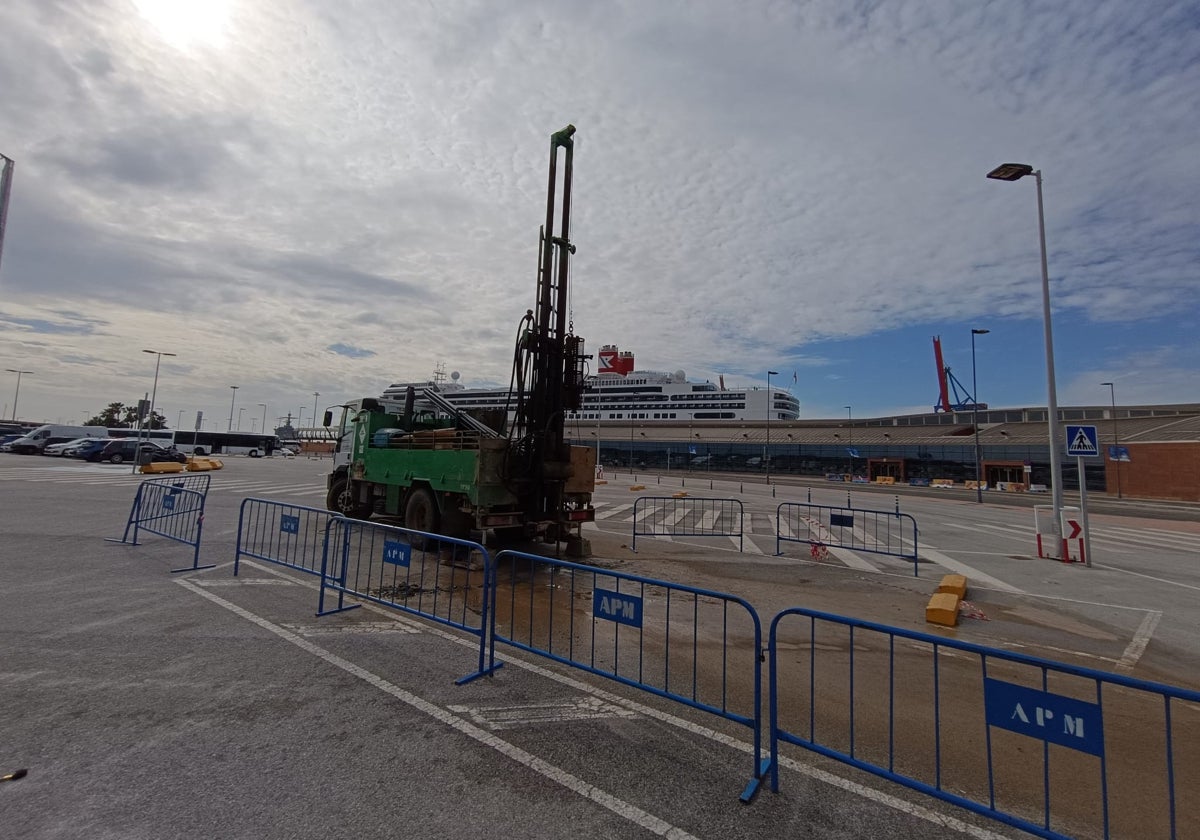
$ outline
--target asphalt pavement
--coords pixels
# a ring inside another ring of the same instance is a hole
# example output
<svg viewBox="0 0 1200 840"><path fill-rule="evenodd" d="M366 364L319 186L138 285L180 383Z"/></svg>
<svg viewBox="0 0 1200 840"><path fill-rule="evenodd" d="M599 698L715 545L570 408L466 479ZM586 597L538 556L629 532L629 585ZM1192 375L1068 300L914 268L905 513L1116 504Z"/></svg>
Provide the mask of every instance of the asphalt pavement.
<svg viewBox="0 0 1200 840"><path fill-rule="evenodd" d="M812 754L789 750L780 793L763 790L749 806L738 799L753 773L749 731L702 712L530 656L505 655L506 665L492 675L458 686L454 681L474 669L477 653L469 636L379 607L317 618L315 579L255 561L231 576L239 502L249 495L321 507L328 461L231 459L214 478L205 516L202 561L216 568L175 575L168 570L190 563L190 548L151 536L139 547L104 541L121 535L139 478L121 469L0 455L0 593L0 698L6 711L0 742L0 775L25 768L28 776L0 784L0 821L7 837L42 838L527 837L962 837L1024 836L1006 827ZM987 590L1002 602L1067 582L1092 619L1121 628L1112 641L1093 640L1090 656L1121 662L1155 610L1161 618L1129 667L1141 667L1161 643L1163 659L1194 656L1199 647L1188 597L1199 584L1166 558L1162 568L1123 568L1103 542L1093 578L1061 564L1032 564L1009 543L1004 509L972 514L968 533L959 514L944 517L906 501L927 522L930 545L1012 588ZM1023 619L1026 640L1053 650L1071 636ZM628 488L611 484L596 496L602 513L624 505ZM763 521L778 498L765 489L742 492ZM758 534L752 556L768 567L773 535ZM729 551L696 544L696 557L719 564ZM620 518L602 517L595 536L620 535ZM879 576L899 580L905 569L880 562Z"/></svg>

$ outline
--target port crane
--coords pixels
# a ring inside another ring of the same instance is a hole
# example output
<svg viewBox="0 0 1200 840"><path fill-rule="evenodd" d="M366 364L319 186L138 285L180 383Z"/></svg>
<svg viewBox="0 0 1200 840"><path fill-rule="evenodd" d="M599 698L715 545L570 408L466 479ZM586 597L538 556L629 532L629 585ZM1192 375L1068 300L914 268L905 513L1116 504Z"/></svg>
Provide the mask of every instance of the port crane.
<svg viewBox="0 0 1200 840"><path fill-rule="evenodd" d="M940 336L933 336L934 352L939 384L939 394L938 401L934 406L934 412L968 411L987 408L987 404L977 403L976 398L953 374L950 367L945 364L941 345ZM953 401L950 399L953 392Z"/></svg>

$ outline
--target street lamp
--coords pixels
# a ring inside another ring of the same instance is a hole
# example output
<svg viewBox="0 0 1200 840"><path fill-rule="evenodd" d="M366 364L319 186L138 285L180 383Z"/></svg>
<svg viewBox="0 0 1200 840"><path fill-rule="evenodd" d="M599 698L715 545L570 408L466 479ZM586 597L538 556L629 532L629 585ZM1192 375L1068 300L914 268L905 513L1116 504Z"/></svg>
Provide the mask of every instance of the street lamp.
<svg viewBox="0 0 1200 840"><path fill-rule="evenodd" d="M844 406L848 413L848 445L847 450L850 460L850 466L851 480L853 480L854 466L853 444L852 431L852 407L849 405Z"/></svg>
<svg viewBox="0 0 1200 840"><path fill-rule="evenodd" d="M978 395L976 369L975 336L987 334L991 331L989 329L971 329L972 355L973 401L973 420L975 444L975 475L977 494L977 502L982 504L982 489L980 484L981 476L981 455L979 439L978 412Z"/></svg>
<svg viewBox="0 0 1200 840"><path fill-rule="evenodd" d="M232 391L231 406L228 427L228 431L233 432L233 424L234 406L236 399L236 392L240 387L232 384L230 387Z"/></svg>
<svg viewBox="0 0 1200 840"><path fill-rule="evenodd" d="M1053 510L1053 531L1061 537L1062 486L1058 447L1058 411L1056 394L1048 268L1043 203L1041 170L1035 170L1028 164L1005 163L988 173L987 178L1005 181L1015 181L1029 175L1034 175L1036 183L1041 261L1043 317L1048 390L1048 432L1050 447L1051 486Z"/></svg>
<svg viewBox="0 0 1200 840"><path fill-rule="evenodd" d="M317 401L320 395L320 391L314 391L313 394L314 398L314 402L312 420L314 427L316 427L319 425L317 419L318 402Z"/></svg>
<svg viewBox="0 0 1200 840"><path fill-rule="evenodd" d="M180 409L178 413L177 422L176 428L177 430L182 428L182 418L184 410Z"/></svg>
<svg viewBox="0 0 1200 840"><path fill-rule="evenodd" d="M33 372L28 370L6 369L7 372L17 373L16 390L14 396L12 419L15 423L17 416L17 401L19 394L20 381L22 374L32 374Z"/></svg>
<svg viewBox="0 0 1200 840"><path fill-rule="evenodd" d="M158 376L162 357L167 356L174 357L178 354L173 353L144 349L144 353L156 355L156 364L152 390L149 415L151 424L153 421Z"/></svg>
<svg viewBox="0 0 1200 840"><path fill-rule="evenodd" d="M263 408L263 414L261 432L265 434L267 418L267 404L263 403L256 404Z"/></svg>
<svg viewBox="0 0 1200 840"><path fill-rule="evenodd" d="M245 407L239 407L238 411L237 426L237 431L240 431L240 428L242 413L246 410Z"/></svg>
<svg viewBox="0 0 1200 840"><path fill-rule="evenodd" d="M770 485L770 426L771 414L773 410L773 401L770 389L770 378L774 375L778 375L778 372L771 370L767 370L767 407L768 405L766 424L765 459L766 465L766 483Z"/></svg>
<svg viewBox="0 0 1200 840"><path fill-rule="evenodd" d="M298 432L298 430L302 423L302 417L305 406L301 406L298 411L296 427Z"/></svg>
<svg viewBox="0 0 1200 840"><path fill-rule="evenodd" d="M1106 386L1110 388L1111 413L1111 418L1113 427L1114 449L1119 446L1119 439L1116 419L1115 402L1115 387L1113 382L1103 382L1101 386ZM1117 480L1118 498L1122 499L1121 476L1121 459L1118 452L1117 457L1112 459L1115 463Z"/></svg>

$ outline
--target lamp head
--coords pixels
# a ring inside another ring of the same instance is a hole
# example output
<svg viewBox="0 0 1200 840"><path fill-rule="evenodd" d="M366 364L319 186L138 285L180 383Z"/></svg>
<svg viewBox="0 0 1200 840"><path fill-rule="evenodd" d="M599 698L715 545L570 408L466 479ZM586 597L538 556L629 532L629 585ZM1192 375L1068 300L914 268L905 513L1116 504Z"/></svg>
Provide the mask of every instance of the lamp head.
<svg viewBox="0 0 1200 840"><path fill-rule="evenodd" d="M1027 164L1011 163L1005 163L998 166L986 175L987 178L996 180L1011 181L1015 181L1033 173L1033 167Z"/></svg>

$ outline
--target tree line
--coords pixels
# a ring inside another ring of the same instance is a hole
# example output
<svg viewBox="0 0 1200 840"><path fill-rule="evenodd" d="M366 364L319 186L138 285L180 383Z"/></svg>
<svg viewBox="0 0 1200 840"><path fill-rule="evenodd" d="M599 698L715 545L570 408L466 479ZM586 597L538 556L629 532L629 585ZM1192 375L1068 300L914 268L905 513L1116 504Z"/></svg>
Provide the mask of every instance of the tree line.
<svg viewBox="0 0 1200 840"><path fill-rule="evenodd" d="M107 407L97 414L84 422L84 426L99 426L109 428L132 428L137 427L139 419L138 404L128 405L121 402L111 402ZM154 430L168 428L163 415L156 410L146 416L142 428Z"/></svg>

